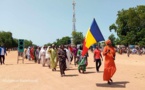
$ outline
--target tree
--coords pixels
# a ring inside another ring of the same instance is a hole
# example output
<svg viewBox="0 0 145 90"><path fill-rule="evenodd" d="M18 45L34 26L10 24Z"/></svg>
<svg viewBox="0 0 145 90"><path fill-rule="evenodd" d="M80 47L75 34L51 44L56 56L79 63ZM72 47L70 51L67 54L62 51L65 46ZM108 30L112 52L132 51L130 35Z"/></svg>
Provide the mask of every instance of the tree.
<svg viewBox="0 0 145 90"><path fill-rule="evenodd" d="M12 45L12 39L13 41L12 33L10 32L0 31L0 44L5 46L6 48L10 48Z"/></svg>
<svg viewBox="0 0 145 90"><path fill-rule="evenodd" d="M18 40L19 39L13 38L12 42L12 46L10 47L18 47Z"/></svg>
<svg viewBox="0 0 145 90"><path fill-rule="evenodd" d="M26 48L33 45L34 46L32 41L30 40L25 40L24 43L24 47Z"/></svg>
<svg viewBox="0 0 145 90"><path fill-rule="evenodd" d="M108 38L111 40L112 44L112 46L115 46L115 42L116 38L115 38L114 34L111 34Z"/></svg>
<svg viewBox="0 0 145 90"><path fill-rule="evenodd" d="M0 31L0 45L3 45L7 48L11 48L18 47L18 39L12 37L12 33L10 32ZM24 47L26 48L26 47L34 45L32 41L30 40L25 40L24 44L25 42L24 46L25 45Z"/></svg>
<svg viewBox="0 0 145 90"><path fill-rule="evenodd" d="M55 44L57 46L63 45L67 45L71 43L71 38L69 36L65 36L65 37L60 38L62 39L57 39L55 43L54 41L53 44Z"/></svg>
<svg viewBox="0 0 145 90"><path fill-rule="evenodd" d="M109 27L110 31L113 30L115 30L116 31L119 38L120 42L121 43L127 46L129 44L139 45L141 46L145 45L145 6L143 5L139 5L141 6L138 6L134 8L130 8L127 10L122 9L120 12L119 10L117 16L118 16L115 24L113 24Z"/></svg>
<svg viewBox="0 0 145 90"><path fill-rule="evenodd" d="M43 46L51 46L52 44L53 43L48 43Z"/></svg>
<svg viewBox="0 0 145 90"><path fill-rule="evenodd" d="M76 44L81 44L83 42L84 38L82 32L78 32L74 31L72 33L73 44L78 45Z"/></svg>

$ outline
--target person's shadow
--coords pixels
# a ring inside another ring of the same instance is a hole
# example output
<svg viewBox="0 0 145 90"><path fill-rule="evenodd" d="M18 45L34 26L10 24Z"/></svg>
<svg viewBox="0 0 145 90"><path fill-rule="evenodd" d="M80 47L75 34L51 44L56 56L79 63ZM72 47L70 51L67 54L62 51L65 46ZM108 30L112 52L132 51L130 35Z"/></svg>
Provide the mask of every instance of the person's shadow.
<svg viewBox="0 0 145 90"><path fill-rule="evenodd" d="M63 76L65 77L74 77L79 75L77 74L70 74L68 75Z"/></svg>
<svg viewBox="0 0 145 90"><path fill-rule="evenodd" d="M96 83L96 86L99 87L104 87L117 88L125 88L127 83L130 83L127 81L117 81L119 82L114 82L109 85L108 83Z"/></svg>
<svg viewBox="0 0 145 90"><path fill-rule="evenodd" d="M4 64L7 65L15 65L13 64Z"/></svg>
<svg viewBox="0 0 145 90"><path fill-rule="evenodd" d="M86 67L86 69L94 69L96 67Z"/></svg>
<svg viewBox="0 0 145 90"><path fill-rule="evenodd" d="M84 72L84 74L90 74L95 73L97 72Z"/></svg>

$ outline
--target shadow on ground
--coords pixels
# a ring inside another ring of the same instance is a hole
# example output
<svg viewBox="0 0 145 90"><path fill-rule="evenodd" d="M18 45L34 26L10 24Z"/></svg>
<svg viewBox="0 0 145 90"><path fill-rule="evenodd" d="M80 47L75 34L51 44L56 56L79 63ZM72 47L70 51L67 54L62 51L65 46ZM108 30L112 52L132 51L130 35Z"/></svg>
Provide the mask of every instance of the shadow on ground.
<svg viewBox="0 0 145 90"><path fill-rule="evenodd" d="M110 85L106 83L108 82L104 83L96 83L96 86L99 87L104 87L117 88L125 88L127 83L130 83L127 81L120 81L118 82L114 82Z"/></svg>
<svg viewBox="0 0 145 90"><path fill-rule="evenodd" d="M13 64L3 64L6 65L15 65Z"/></svg>
<svg viewBox="0 0 145 90"><path fill-rule="evenodd" d="M94 69L96 67L88 67L85 69Z"/></svg>
<svg viewBox="0 0 145 90"><path fill-rule="evenodd" d="M70 74L68 75L63 76L65 77L74 77L79 75L77 74Z"/></svg>
<svg viewBox="0 0 145 90"><path fill-rule="evenodd" d="M97 72L87 72L87 71L83 74L88 74L95 73Z"/></svg>

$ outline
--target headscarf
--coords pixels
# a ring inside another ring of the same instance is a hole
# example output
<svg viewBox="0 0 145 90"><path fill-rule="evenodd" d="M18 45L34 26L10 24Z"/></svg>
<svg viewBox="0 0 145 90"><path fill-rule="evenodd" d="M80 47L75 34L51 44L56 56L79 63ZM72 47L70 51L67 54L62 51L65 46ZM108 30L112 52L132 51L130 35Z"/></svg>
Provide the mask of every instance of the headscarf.
<svg viewBox="0 0 145 90"><path fill-rule="evenodd" d="M46 58L50 58L49 50L50 46L48 46L46 50L46 54L45 58L48 59Z"/></svg>
<svg viewBox="0 0 145 90"><path fill-rule="evenodd" d="M107 39L109 40L105 41L106 46L107 45L110 45L111 44L111 40Z"/></svg>
<svg viewBox="0 0 145 90"><path fill-rule="evenodd" d="M43 55L45 55L45 51L44 46L42 46L39 54L39 58Z"/></svg>

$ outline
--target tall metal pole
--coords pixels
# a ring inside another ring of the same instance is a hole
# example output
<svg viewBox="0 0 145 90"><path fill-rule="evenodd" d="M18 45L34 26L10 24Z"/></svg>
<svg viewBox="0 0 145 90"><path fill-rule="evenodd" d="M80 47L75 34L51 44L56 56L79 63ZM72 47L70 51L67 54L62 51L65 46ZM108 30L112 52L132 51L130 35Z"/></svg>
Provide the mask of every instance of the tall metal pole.
<svg viewBox="0 0 145 90"><path fill-rule="evenodd" d="M73 26L72 30L75 31L76 31L76 27L75 24L76 20L75 15L75 4L76 6L75 0L73 0L72 4L73 6L73 18L72 23L73 21Z"/></svg>

